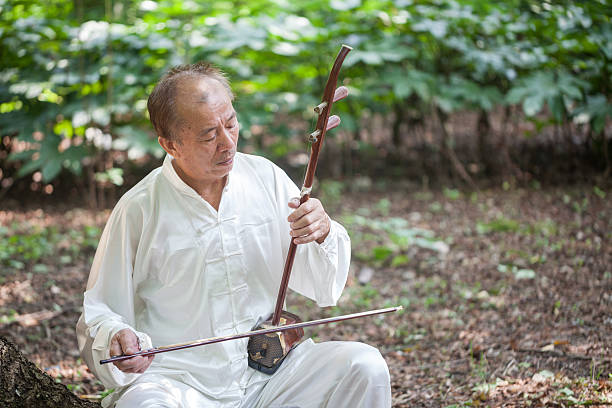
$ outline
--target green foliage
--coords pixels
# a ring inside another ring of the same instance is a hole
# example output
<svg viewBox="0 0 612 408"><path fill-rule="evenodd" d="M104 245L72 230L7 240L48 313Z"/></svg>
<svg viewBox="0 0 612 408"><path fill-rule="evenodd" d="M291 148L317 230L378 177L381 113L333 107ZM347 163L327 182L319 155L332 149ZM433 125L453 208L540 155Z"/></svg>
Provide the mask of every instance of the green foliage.
<svg viewBox="0 0 612 408"><path fill-rule="evenodd" d="M531 269L521 269L516 266L512 265L499 264L497 268L498 271L504 274L510 272L513 274L514 278L518 280L529 279L535 279L536 275L535 271Z"/></svg>
<svg viewBox="0 0 612 408"><path fill-rule="evenodd" d="M341 203L342 195L345 187L343 183L338 181L332 180L323 180L318 189L320 198L324 202L329 206L336 206Z"/></svg>
<svg viewBox="0 0 612 408"><path fill-rule="evenodd" d="M23 269L30 266L33 273L45 273L49 270L46 264L38 263L48 259L52 256L57 256L63 265L72 262L73 258L84 252L89 253L96 248L101 232L99 228L86 226L83 230L77 230L71 229L65 232L61 232L55 227L32 227L28 225L13 224L10 228L0 226L0 266L6 267L8 270Z"/></svg>
<svg viewBox="0 0 612 408"><path fill-rule="evenodd" d="M97 181L104 183L111 183L119 186L123 184L123 170L120 168L112 168L102 172L96 173L95 177Z"/></svg>
<svg viewBox="0 0 612 408"><path fill-rule="evenodd" d="M2 228L0 231L0 264L2 264L17 269L22 269L26 262L33 262L38 260L53 253L53 246L56 241L56 229L52 228L47 228L40 230L35 230L28 233L20 234L9 234L8 228Z"/></svg>
<svg viewBox="0 0 612 408"><path fill-rule="evenodd" d="M593 189L594 192L599 198L604 199L605 199L606 195L606 192L601 189L597 186L594 186Z"/></svg>
<svg viewBox="0 0 612 408"><path fill-rule="evenodd" d="M373 306L373 302L377 300L381 296L378 290L369 284L365 285L361 285L349 288L349 297L351 301L356 307L359 310L368 309Z"/></svg>
<svg viewBox="0 0 612 408"><path fill-rule="evenodd" d="M378 212L383 216L388 216L390 212L391 207L391 203L389 199L385 198L383 198L376 203L375 207Z"/></svg>
<svg viewBox="0 0 612 408"><path fill-rule="evenodd" d="M487 234L493 232L514 232L518 231L520 226L518 222L514 220L509 219L502 217L500 217L488 223L478 222L476 226L476 229L479 234Z"/></svg>
<svg viewBox="0 0 612 408"><path fill-rule="evenodd" d="M547 105L551 112L555 121L562 122L567 115L566 106L570 106L576 102L582 99L584 94L588 91L589 83L573 76L566 72L552 72L540 71L520 80L508 93L506 97L508 103L514 104L522 102L522 106L526 115L533 116L537 114Z"/></svg>
<svg viewBox="0 0 612 408"><path fill-rule="evenodd" d="M406 255L406 251L413 246L432 251L436 254L446 254L449 250L448 244L436 237L432 231L424 229L410 227L409 221L403 218L393 217L384 219L368 218L358 214L342 216L342 223L347 229L356 245L366 240L369 244L374 244L369 253L356 255L364 260L378 266L389 262L392 267L397 267L410 263L410 258ZM376 207L381 206L379 201Z"/></svg>
<svg viewBox="0 0 612 408"><path fill-rule="evenodd" d="M136 160L146 155L162 155L147 119L146 99L158 77L172 65L205 59L223 67L232 79L242 130L242 145L273 156L283 155L293 148L288 142L302 130L287 126L287 117L302 122L313 117L307 108L318 103L331 59L343 42L356 48L346 60L342 75L352 97L337 106L346 131L356 132L370 114L394 115L399 118L465 110L488 112L504 104L520 105L528 117L550 116L548 123L586 123L599 136L612 113L609 101L612 52L612 28L607 1L577 2L447 0L416 2L401 0L320 0L304 2L271 0L198 2L163 0L158 2L124 1L108 8L79 1L51 0L47 2L0 0L0 132L19 141L9 159L19 164L18 177L40 170L43 182L50 182L64 170L84 178L86 166L103 173L118 165L108 160L107 152L121 152L123 159ZM263 135L273 135L276 141L264 146ZM118 183L108 175L97 181Z"/></svg>
<svg viewBox="0 0 612 408"><path fill-rule="evenodd" d="M445 188L443 191L445 197L451 200L456 200L460 198L461 196L460 190L454 189Z"/></svg>
<svg viewBox="0 0 612 408"><path fill-rule="evenodd" d="M113 388L109 389L106 389L99 394L100 399L104 399L107 396L114 392L115 389Z"/></svg>

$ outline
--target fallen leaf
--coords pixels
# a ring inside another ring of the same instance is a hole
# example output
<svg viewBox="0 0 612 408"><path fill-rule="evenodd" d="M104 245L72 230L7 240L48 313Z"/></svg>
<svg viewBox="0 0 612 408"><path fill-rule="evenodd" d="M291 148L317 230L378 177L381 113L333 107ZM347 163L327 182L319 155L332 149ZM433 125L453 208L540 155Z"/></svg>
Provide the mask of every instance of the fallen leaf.
<svg viewBox="0 0 612 408"><path fill-rule="evenodd" d="M541 348L541 351L545 351L543 352L550 351L554 351L556 345L551 343Z"/></svg>

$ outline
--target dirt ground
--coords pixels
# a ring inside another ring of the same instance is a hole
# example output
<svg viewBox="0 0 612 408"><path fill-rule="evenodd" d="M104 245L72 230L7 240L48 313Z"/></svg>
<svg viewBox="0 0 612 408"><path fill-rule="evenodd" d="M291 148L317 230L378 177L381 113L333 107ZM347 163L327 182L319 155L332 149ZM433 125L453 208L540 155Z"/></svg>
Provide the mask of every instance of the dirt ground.
<svg viewBox="0 0 612 408"><path fill-rule="evenodd" d="M333 218L340 220L349 230L353 243L353 258L348 285L337 307L323 309L293 293L288 300L289 309L306 320L402 304L403 312L308 329L307 334L318 340L359 340L378 347L390 367L394 407L527 406L612 406L612 209L609 186L583 185L564 187L543 187L535 183L526 188L507 183L498 188L472 193L449 189L418 191L403 185L380 185L368 191L341 192L328 185L322 198ZM97 239L109 212L69 208L69 202L36 209L0 211L0 335L11 339L35 364L82 397L97 400L105 391L80 360L73 328L81 310L82 296ZM24 251L9 252L20 244ZM40 254L30 248L44 246Z"/></svg>

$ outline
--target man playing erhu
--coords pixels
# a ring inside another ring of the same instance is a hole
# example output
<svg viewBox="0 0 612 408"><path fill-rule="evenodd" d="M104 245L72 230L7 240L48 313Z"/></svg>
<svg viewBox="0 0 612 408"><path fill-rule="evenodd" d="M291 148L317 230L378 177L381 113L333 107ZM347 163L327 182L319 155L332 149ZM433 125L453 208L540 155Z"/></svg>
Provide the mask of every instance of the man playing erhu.
<svg viewBox="0 0 612 408"><path fill-rule="evenodd" d="M89 367L107 388L116 388L103 402L103 407L391 407L389 370L377 349L357 342L314 342L309 339L296 346L273 375L264 374L247 366L246 338L147 357L139 357L101 366L98 360L156 346L247 331L272 314L290 238L299 244L289 287L324 307L336 304L346 281L350 259L350 241L343 227L329 218L319 200L312 198L299 206L299 189L280 168L264 158L237 152L239 126L230 86L222 73L206 63L175 67L161 79L149 97L148 110L162 148L167 152L163 165L145 177L119 200L107 223L99 243L84 296L83 313L77 325L79 348Z"/></svg>

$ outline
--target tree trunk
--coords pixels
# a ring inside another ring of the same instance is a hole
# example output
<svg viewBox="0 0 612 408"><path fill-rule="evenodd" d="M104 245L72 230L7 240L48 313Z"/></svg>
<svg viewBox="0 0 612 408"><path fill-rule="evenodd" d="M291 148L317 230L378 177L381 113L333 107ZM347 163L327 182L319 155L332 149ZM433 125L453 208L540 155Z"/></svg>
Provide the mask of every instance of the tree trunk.
<svg viewBox="0 0 612 408"><path fill-rule="evenodd" d="M395 115L394 116L392 128L392 137L394 149L396 153L399 153L402 145L402 137L401 130L402 124L405 119L404 107L400 103L396 103L393 107Z"/></svg>
<svg viewBox="0 0 612 408"><path fill-rule="evenodd" d="M500 174L505 175L510 174L519 179L523 179L524 175L520 169L512 160L510 156L510 147L508 144L508 139L514 137L518 137L517 128L511 129L511 126L514 119L510 119L515 116L513 113L513 106L508 105L504 108L504 112L502 118L502 126L497 144L495 148L499 155L499 161L497 169Z"/></svg>
<svg viewBox="0 0 612 408"><path fill-rule="evenodd" d="M494 172L494 168L498 160L491 148L491 141L489 140L491 136L491 127L488 114L485 110L480 110L478 117L476 133L477 133L477 141L478 159L483 166L484 173L489 175Z"/></svg>
<svg viewBox="0 0 612 408"><path fill-rule="evenodd" d="M438 126L438 130L441 134L441 144L442 142L441 150L454 167L455 171L474 191L478 191L478 188L465 169L465 168L454 152L454 144L452 136L449 133L446 128L446 118L444 113L438 108L434 108L434 112L436 113L435 120Z"/></svg>
<svg viewBox="0 0 612 408"><path fill-rule="evenodd" d="M73 408L100 408L99 404L80 399L70 391L62 384L56 383L54 379L39 369L22 354L17 349L13 344L4 337L0 337L0 400L5 408L52 407Z"/></svg>

